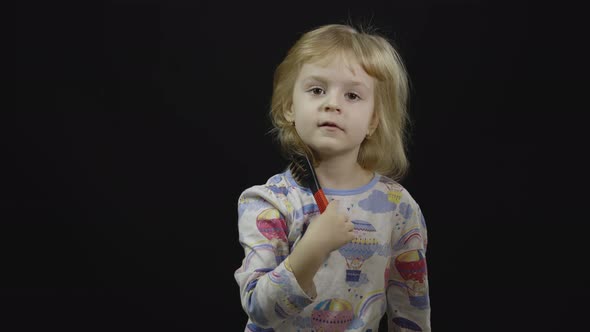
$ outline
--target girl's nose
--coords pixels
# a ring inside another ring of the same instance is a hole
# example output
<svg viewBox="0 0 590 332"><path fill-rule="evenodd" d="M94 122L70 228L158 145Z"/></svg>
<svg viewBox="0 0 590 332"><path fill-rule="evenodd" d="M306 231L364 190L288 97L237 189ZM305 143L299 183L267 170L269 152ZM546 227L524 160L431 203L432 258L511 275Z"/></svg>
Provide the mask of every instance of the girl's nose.
<svg viewBox="0 0 590 332"><path fill-rule="evenodd" d="M324 111L340 111L340 107L334 104L330 103L324 106Z"/></svg>
<svg viewBox="0 0 590 332"><path fill-rule="evenodd" d="M331 95L326 101L326 102L323 108L325 112L326 111L340 111L339 101L338 100L338 96L336 95Z"/></svg>

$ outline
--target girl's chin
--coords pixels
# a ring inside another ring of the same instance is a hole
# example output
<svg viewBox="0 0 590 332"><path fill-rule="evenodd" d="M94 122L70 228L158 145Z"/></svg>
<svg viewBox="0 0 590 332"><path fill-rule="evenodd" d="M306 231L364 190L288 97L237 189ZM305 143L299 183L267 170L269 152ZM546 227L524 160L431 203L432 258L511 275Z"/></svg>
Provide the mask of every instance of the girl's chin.
<svg viewBox="0 0 590 332"><path fill-rule="evenodd" d="M341 146L332 144L318 144L314 145L310 145L311 149L316 153L323 157L321 158L342 156L354 152L354 149L347 149Z"/></svg>

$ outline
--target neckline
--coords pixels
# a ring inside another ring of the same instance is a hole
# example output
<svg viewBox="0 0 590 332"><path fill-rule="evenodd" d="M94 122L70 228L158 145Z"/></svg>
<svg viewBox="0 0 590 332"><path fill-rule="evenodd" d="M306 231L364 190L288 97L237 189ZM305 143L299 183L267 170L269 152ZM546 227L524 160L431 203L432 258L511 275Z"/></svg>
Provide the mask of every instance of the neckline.
<svg viewBox="0 0 590 332"><path fill-rule="evenodd" d="M322 187L324 194L329 195L345 196L350 195L354 195L363 193L367 191L375 185L379 180L380 174L373 172L373 178L366 184L356 188L350 189L334 189ZM293 178L291 173L288 167L285 172L285 175L289 183L294 186L303 190L311 192L309 188L305 188L299 185Z"/></svg>

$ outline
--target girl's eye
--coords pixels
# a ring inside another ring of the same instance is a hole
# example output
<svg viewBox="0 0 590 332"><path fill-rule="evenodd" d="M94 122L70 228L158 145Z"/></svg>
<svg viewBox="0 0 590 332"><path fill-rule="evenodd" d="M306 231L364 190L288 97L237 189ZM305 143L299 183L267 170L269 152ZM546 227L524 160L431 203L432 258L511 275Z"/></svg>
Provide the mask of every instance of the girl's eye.
<svg viewBox="0 0 590 332"><path fill-rule="evenodd" d="M357 100L361 99L360 96L356 95L358 94L352 93L348 93L349 98L352 100Z"/></svg>
<svg viewBox="0 0 590 332"><path fill-rule="evenodd" d="M317 87L315 87L311 89L308 91L312 92L313 95L318 95L322 94L323 90L324 89Z"/></svg>

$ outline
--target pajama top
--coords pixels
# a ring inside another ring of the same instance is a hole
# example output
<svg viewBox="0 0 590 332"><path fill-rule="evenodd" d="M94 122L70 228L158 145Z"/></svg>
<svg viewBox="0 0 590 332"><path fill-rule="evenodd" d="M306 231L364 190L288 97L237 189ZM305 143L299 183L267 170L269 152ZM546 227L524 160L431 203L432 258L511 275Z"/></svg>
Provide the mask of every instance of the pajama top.
<svg viewBox="0 0 590 332"><path fill-rule="evenodd" d="M426 259L427 231L424 217L419 206L407 190L397 182L383 175L375 174L370 183L352 190L336 190L323 188L328 200L339 200L339 206L349 217L354 226L355 239L330 254L313 278L317 294L313 299L301 288L285 259L297 244L308 224L320 213L310 190L299 186L288 171L282 173L272 176L265 184L253 186L243 191L238 199L238 231L240 243L244 249L244 259L234 275L239 286L242 306L249 318L244 331L350 331L377 332L381 318L386 314L388 331L430 331L430 309Z"/></svg>

